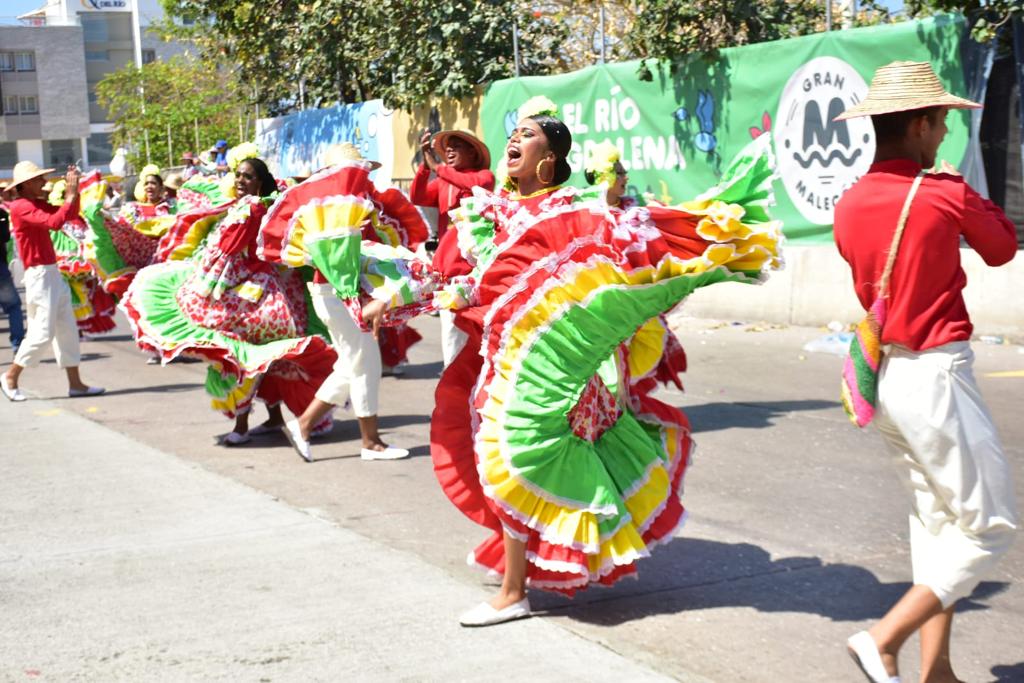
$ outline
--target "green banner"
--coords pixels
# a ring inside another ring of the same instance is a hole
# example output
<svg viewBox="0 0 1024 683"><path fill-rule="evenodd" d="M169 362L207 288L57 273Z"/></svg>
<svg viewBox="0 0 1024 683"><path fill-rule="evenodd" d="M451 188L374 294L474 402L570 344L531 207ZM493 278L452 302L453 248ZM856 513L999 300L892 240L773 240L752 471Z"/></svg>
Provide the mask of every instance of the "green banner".
<svg viewBox="0 0 1024 683"><path fill-rule="evenodd" d="M543 95L554 101L573 135L573 150L569 160L574 172L570 184L585 185L582 170L587 149L606 139L617 145L629 175L630 193L641 198L646 192L666 204L690 199L714 184L731 158L756 136L771 131L780 178L776 186L778 205L776 214L783 222L787 240L799 243L830 242L833 204L870 166L876 145L869 118L834 123L831 118L863 98L875 69L894 60L929 61L949 91L962 96L966 92L959 51L964 22L959 16L941 15L929 19L861 29L837 31L787 40L721 50L715 61L693 58L674 75L650 62L655 79L647 83L637 78L638 61L596 66L565 75L511 79L493 83L484 94L482 113L485 140L497 162L517 119L517 107L532 96ZM949 131L938 155L957 167L963 159L969 139L969 113L954 109L947 118Z"/></svg>

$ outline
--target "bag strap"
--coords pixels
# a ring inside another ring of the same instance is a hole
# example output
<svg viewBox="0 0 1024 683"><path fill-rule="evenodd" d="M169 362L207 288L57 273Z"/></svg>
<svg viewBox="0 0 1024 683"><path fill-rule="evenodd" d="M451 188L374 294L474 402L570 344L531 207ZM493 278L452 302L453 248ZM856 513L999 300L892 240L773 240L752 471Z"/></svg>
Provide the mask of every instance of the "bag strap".
<svg viewBox="0 0 1024 683"><path fill-rule="evenodd" d="M911 205L925 174L923 169L915 178L903 205L884 269L878 287L878 298L887 298L889 281L894 265L903 234L909 215Z"/></svg>

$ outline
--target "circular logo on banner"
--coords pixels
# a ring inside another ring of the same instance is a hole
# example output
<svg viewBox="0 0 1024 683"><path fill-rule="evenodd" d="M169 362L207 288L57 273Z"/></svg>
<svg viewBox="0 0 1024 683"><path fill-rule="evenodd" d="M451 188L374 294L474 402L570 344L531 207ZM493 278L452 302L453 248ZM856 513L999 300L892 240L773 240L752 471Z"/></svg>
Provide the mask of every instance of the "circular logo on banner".
<svg viewBox="0 0 1024 683"><path fill-rule="evenodd" d="M867 84L848 63L833 57L818 57L806 63L793 73L783 89L773 131L779 172L792 202L806 219L816 224L825 225L833 223L833 207L845 191L867 171L872 162L875 149L874 132L869 116L834 122L834 117L860 101L867 93Z"/></svg>

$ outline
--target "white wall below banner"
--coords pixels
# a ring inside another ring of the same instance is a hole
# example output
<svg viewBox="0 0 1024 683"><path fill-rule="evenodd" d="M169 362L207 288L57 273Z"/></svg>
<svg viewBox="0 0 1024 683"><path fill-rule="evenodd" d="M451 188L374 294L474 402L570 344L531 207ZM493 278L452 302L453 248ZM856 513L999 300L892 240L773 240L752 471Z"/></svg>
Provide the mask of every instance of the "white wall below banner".
<svg viewBox="0 0 1024 683"><path fill-rule="evenodd" d="M859 321L865 313L854 295L850 269L833 246L785 246L783 251L786 263L785 270L772 273L765 285L755 286L733 283L723 283L700 289L684 301L682 310L688 315L710 318L817 326L837 321L847 324ZM1024 336L1024 297L992 296L992 292L1015 292L1024 280L1024 257L1019 256L1008 264L997 268L988 267L972 249L961 249L961 261L968 280L964 296L977 335L988 334Z"/></svg>

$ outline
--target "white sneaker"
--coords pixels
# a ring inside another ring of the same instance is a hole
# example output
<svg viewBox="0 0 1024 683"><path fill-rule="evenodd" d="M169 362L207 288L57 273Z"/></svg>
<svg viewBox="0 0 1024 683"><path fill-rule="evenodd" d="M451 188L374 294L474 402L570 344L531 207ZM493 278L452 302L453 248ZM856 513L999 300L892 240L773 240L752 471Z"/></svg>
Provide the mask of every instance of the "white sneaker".
<svg viewBox="0 0 1024 683"><path fill-rule="evenodd" d="M459 623L464 627L478 627L495 625L531 616L531 610L528 598L524 599L500 610L496 609L486 602L480 604L460 616Z"/></svg>
<svg viewBox="0 0 1024 683"><path fill-rule="evenodd" d="M395 460L407 458L410 454L409 450L392 446L387 446L384 451L379 451L367 448L361 448L361 459L366 460Z"/></svg>

